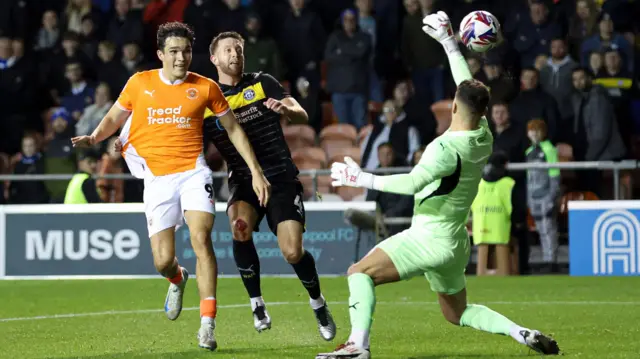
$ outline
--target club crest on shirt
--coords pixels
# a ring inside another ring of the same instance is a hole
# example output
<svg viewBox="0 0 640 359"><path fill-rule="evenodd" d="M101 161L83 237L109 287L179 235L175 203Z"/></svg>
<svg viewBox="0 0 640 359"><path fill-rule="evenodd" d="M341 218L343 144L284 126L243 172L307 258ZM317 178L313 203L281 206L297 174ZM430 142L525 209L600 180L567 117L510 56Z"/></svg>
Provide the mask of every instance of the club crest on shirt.
<svg viewBox="0 0 640 359"><path fill-rule="evenodd" d="M187 94L187 98L191 100L193 100L197 98L198 96L198 90L195 88L190 88L186 90Z"/></svg>
<svg viewBox="0 0 640 359"><path fill-rule="evenodd" d="M243 92L243 96L245 100L250 101L255 98L255 94L256 95L253 89L249 88Z"/></svg>

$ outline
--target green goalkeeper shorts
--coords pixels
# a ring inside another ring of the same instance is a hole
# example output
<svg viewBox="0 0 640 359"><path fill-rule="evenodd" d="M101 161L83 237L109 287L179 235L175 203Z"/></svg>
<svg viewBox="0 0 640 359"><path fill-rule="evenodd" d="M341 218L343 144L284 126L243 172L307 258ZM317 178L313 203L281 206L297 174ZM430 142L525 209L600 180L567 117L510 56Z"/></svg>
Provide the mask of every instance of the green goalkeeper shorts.
<svg viewBox="0 0 640 359"><path fill-rule="evenodd" d="M431 289L436 293L454 294L459 292L466 287L465 271L470 257L470 245L468 237L459 239L440 239L430 238L426 235L424 230L418 230L414 228L410 228L383 241L376 246L385 252L391 259L400 275L401 279L405 280L424 274L430 284Z"/></svg>

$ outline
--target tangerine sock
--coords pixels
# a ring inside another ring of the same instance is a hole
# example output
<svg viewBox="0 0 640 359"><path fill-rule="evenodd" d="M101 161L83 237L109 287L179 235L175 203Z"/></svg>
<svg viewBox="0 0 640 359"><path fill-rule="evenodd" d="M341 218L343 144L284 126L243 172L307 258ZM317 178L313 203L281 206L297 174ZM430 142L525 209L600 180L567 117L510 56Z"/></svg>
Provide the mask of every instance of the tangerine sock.
<svg viewBox="0 0 640 359"><path fill-rule="evenodd" d="M201 324L212 324L216 316L217 312L217 305L215 297L208 297L200 301L200 308Z"/></svg>
<svg viewBox="0 0 640 359"><path fill-rule="evenodd" d="M183 272L181 267L179 266L178 265L178 270L176 275L174 277L168 278L167 278L172 284L179 285L183 280Z"/></svg>

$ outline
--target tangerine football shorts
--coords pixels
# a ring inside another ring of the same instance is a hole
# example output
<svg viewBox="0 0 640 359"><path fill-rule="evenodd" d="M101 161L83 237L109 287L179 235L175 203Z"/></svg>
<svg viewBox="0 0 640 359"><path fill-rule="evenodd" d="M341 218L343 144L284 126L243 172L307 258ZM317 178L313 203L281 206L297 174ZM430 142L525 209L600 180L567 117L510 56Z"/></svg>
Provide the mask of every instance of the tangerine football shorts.
<svg viewBox="0 0 640 359"><path fill-rule="evenodd" d="M390 258L403 280L409 279L419 275L425 275L430 284L431 288L434 292L448 294L456 294L466 287L465 273L470 254L470 247L468 237L464 240L441 239L429 238L428 231L410 228L379 243L376 247L384 251Z"/></svg>
<svg viewBox="0 0 640 359"><path fill-rule="evenodd" d="M212 171L206 167L201 167L184 172L162 176L145 178L144 201L149 237L165 229L182 225L184 221L183 212L190 210L215 213L215 196L212 181Z"/></svg>

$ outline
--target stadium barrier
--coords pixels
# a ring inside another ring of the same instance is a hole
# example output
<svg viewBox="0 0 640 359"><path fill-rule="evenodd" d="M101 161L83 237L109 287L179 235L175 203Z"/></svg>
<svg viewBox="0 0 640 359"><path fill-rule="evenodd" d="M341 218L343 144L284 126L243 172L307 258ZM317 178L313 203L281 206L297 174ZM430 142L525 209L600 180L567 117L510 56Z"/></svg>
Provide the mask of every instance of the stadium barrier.
<svg viewBox="0 0 640 359"><path fill-rule="evenodd" d="M568 205L569 211L569 260L570 276L635 276L640 275L640 201L570 201Z"/></svg>
<svg viewBox="0 0 640 359"><path fill-rule="evenodd" d="M623 161L594 161L547 163L509 163L507 166L510 171L525 171L531 169L547 169L572 170L600 170L613 172L613 187L614 199L620 199L620 172L624 170L631 170L638 169L639 165L639 161L633 160L627 160ZM25 174L27 175L0 174L0 181L39 181L70 180L74 174ZM311 176L313 181L313 193L316 193L318 188L318 176L327 176L331 173L330 169L313 169L309 170L300 170L300 176ZM368 170L368 172L389 174L398 173L407 173L411 171L412 167L396 167L392 168ZM94 179L111 179L140 180L129 174L108 174L104 175L94 175ZM213 178L224 178L228 176L227 172L213 172ZM313 196L312 201L317 201L316 196Z"/></svg>
<svg viewBox="0 0 640 359"><path fill-rule="evenodd" d="M0 279L124 278L158 277L154 268L149 242L143 203L128 203L124 204L48 205L12 205L0 206ZM306 249L315 257L319 275L343 275L353 262L353 258L366 253L370 248L361 248L362 254L355 253L356 229L344 221L344 211L353 208L375 213L375 202L317 202L304 202L307 221L304 243ZM216 203L216 219L212 238L221 276L237 276L238 272L233 258L232 237L226 213L226 203ZM295 275L290 265L285 262L278 246L276 236L269 230L266 221L262 221L259 231L254 233L254 239L261 261L261 272L266 275ZM191 271L195 272L195 256L191 246L188 228L181 226L176 232L176 254L181 264ZM362 234L372 236L373 232Z"/></svg>

